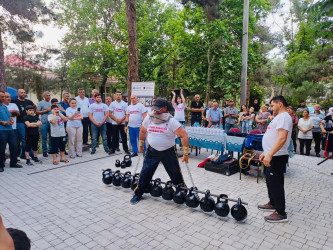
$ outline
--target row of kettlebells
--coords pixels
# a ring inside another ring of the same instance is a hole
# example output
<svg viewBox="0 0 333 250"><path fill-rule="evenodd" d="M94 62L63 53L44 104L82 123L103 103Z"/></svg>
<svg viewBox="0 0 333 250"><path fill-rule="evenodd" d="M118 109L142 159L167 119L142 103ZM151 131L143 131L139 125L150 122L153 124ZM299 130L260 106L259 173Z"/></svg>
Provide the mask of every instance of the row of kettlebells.
<svg viewBox="0 0 333 250"><path fill-rule="evenodd" d="M154 179L156 180L151 180L149 185L145 188L145 193L150 193L154 197L161 197L166 200L172 200L178 204L183 204L185 203L188 207L195 208L199 206L202 210L206 212L210 212L215 211L216 214L220 216L225 217L229 214L230 208L228 202L228 196L224 194L218 195L216 204L214 199L211 195L209 190L207 190L204 197L200 199L198 195L198 190L196 187L192 187L189 189L185 188L181 185L177 185L176 190L174 190L171 180L166 183L164 188L162 187L161 178ZM127 172L123 174L118 170L114 172L109 169L103 171L102 178L103 183L107 185L113 184L115 186L120 186L124 188L131 188L133 191L136 187L138 182L139 174L140 173L136 173L132 178L131 172ZM246 208L242 204L241 199L238 199L238 202L232 206L231 211L231 215L238 221L244 220L247 216L247 212Z"/></svg>
<svg viewBox="0 0 333 250"><path fill-rule="evenodd" d="M124 168L129 167L133 164L132 163L131 156L129 155L125 155L123 160L121 163L119 159L118 158L115 162L115 166L118 167Z"/></svg>

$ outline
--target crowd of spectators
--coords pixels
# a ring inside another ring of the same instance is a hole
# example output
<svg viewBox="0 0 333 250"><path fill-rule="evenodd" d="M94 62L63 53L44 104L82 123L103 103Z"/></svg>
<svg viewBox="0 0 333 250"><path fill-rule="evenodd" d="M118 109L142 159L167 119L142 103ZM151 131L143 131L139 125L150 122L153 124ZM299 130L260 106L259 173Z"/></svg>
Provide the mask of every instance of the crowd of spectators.
<svg viewBox="0 0 333 250"><path fill-rule="evenodd" d="M101 96L96 89L92 90L91 97L86 97L85 89L79 88L76 97L70 98L69 93L64 93L63 98L60 102L47 91L43 92L43 100L36 105L31 100L27 99L25 90L19 89L17 99L12 100L9 93L0 92L0 172L4 172L5 153L6 143L9 147L10 157L10 168L22 168L18 158L25 160L26 165L32 165L41 161L38 157L39 142L41 134L41 149L43 157L47 157L51 154L55 165L59 164L57 157L60 152L60 162L69 162L66 155L70 158L81 157L83 146L89 145L91 149L90 153L94 155L99 144L99 137L103 138L102 143L105 153L112 154L120 150L118 144L122 143L124 152L133 157L137 156L138 150L137 144L141 123L149 111L144 105L138 102L137 96L131 95L131 106L123 100L121 92L117 91L113 96L107 96L104 104ZM191 114L190 121L191 126L199 126L223 128L227 132L232 128L238 128L241 133L251 133L254 129L258 133L265 133L269 122L274 119L268 103L260 107L260 103L256 98L250 106L242 105L239 113L233 99L226 100L224 105L220 107L218 102L209 101L206 107L200 99L200 95L196 94L189 108L182 89L178 95L172 90L172 104L175 110L174 117L185 127L187 107ZM289 106L287 110L293 121L292 136L293 146L296 153L298 138L300 154L310 155L312 139L315 145L314 149L317 156L320 156L323 134L326 135L326 131L332 131L332 108L326 117L319 104L314 105L314 112L310 112L305 102L301 101L295 113L293 107ZM133 153L129 152L127 141L128 132ZM87 143L90 135L91 145ZM328 147L332 147L332 142L329 142ZM65 150L68 143L68 152Z"/></svg>
<svg viewBox="0 0 333 250"><path fill-rule="evenodd" d="M54 165L59 165L58 156L60 153L60 162L66 163L70 161L66 157L67 154L71 158L82 157L83 146L90 146L90 153L95 155L96 149L99 145L99 138L102 137L102 144L105 152L112 155L116 151L120 151L118 143L122 143L124 152L134 157L138 154L137 143L139 133L139 129L143 120L147 114L147 109L140 103L135 95L131 96L132 105L128 106L127 102L123 101L121 92L117 91L113 97L107 96L104 104L100 95L96 89L93 90L91 98L86 97L84 88L79 88L77 97L70 98L69 93L63 93L63 99L59 102L57 98L52 98L51 94L48 90L43 93L43 100L36 105L30 100L26 99L26 92L22 89L18 89L18 99L11 100L10 94L0 91L0 172L3 172L6 160L5 155L6 146L8 143L10 158L10 168L22 168L23 164L18 162L24 159L26 165L31 166L35 163L42 163L38 156L39 145L41 149L42 156L46 158L52 155L52 161ZM133 151L131 155L127 142L127 132L129 132L130 140ZM91 144L89 144L89 134L90 132ZM68 142L68 152L65 150Z"/></svg>

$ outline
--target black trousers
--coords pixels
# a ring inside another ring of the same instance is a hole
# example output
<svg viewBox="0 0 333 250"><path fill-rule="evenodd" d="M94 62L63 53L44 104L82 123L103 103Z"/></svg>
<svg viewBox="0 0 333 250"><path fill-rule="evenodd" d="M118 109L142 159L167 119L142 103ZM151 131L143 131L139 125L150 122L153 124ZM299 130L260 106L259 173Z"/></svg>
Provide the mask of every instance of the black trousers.
<svg viewBox="0 0 333 250"><path fill-rule="evenodd" d="M199 126L201 126L202 118L201 116L192 116L191 119L191 126L193 126L195 122L198 122L199 124Z"/></svg>
<svg viewBox="0 0 333 250"><path fill-rule="evenodd" d="M315 143L315 153L318 154L320 153L320 148L322 139L321 136L321 132L313 132L313 139Z"/></svg>
<svg viewBox="0 0 333 250"><path fill-rule="evenodd" d="M304 145L306 150L306 155L308 156L310 155L311 147L312 139L300 139L299 137L300 147L300 154L303 155L304 155Z"/></svg>
<svg viewBox="0 0 333 250"><path fill-rule="evenodd" d="M86 118L83 118L82 122L83 128L83 144L86 144L88 141L88 135L89 125L90 121L88 117L84 117Z"/></svg>
<svg viewBox="0 0 333 250"><path fill-rule="evenodd" d="M296 131L292 131L291 138L293 143L295 154L296 152L297 147L296 138Z"/></svg>
<svg viewBox="0 0 333 250"><path fill-rule="evenodd" d="M271 163L271 166L266 168L266 182L270 204L274 206L277 212L281 215L285 215L285 203L284 180L284 171L288 162L289 155L283 155L281 156L276 156L272 157Z"/></svg>
<svg viewBox="0 0 333 250"><path fill-rule="evenodd" d="M149 184L160 162L164 165L165 170L166 170L173 184L177 185L185 183L183 178L177 156L174 147L168 149L163 151L158 151L153 148L149 146L146 152L145 159L144 157L143 167L140 174L139 179L138 185L135 190L135 195L143 195L145 189Z"/></svg>
<svg viewBox="0 0 333 250"><path fill-rule="evenodd" d="M111 149L112 143L112 124L108 122L106 123L107 127L107 144L109 149Z"/></svg>
<svg viewBox="0 0 333 250"><path fill-rule="evenodd" d="M127 138L127 134L126 134L124 129L125 127L125 125L112 125L112 137L111 150L114 151L115 151L118 146L119 148L119 131L121 136L123 146L123 150L126 152L128 151Z"/></svg>

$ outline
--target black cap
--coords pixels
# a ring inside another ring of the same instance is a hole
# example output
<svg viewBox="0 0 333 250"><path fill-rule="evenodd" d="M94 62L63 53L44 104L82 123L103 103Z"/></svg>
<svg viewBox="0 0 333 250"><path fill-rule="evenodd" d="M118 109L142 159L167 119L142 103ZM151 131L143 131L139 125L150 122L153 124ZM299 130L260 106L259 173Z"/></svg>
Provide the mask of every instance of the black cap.
<svg viewBox="0 0 333 250"><path fill-rule="evenodd" d="M160 111L162 108L167 107L167 111L174 111L174 107L173 109L172 104L165 99L163 98L157 98L155 101L153 107L152 105L152 110Z"/></svg>
<svg viewBox="0 0 333 250"><path fill-rule="evenodd" d="M26 106L25 110L30 110L35 108L31 105L27 105L29 106Z"/></svg>

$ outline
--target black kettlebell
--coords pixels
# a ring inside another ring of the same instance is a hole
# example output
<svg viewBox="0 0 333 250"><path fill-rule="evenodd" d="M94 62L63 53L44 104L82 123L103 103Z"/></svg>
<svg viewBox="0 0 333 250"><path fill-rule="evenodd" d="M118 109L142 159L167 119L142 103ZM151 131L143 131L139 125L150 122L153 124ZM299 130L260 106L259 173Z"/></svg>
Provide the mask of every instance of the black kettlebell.
<svg viewBox="0 0 333 250"><path fill-rule="evenodd" d="M117 170L114 174L112 180L113 185L116 186L120 186L121 184L121 180L123 176L120 172L120 170Z"/></svg>
<svg viewBox="0 0 333 250"><path fill-rule="evenodd" d="M224 194L221 194L217 199L217 204L216 202L215 207L214 209L216 214L220 216L225 217L229 214L230 210L230 208L228 204L228 199L227 201L228 196Z"/></svg>
<svg viewBox="0 0 333 250"><path fill-rule="evenodd" d="M103 171L102 176L102 180L104 184L109 185L112 183L112 173L111 169L107 169Z"/></svg>
<svg viewBox="0 0 333 250"><path fill-rule="evenodd" d="M236 204L232 206L231 210L231 214L234 219L238 221L242 221L242 220L246 219L247 215L247 209L243 206L240 198L238 198L238 200Z"/></svg>
<svg viewBox="0 0 333 250"><path fill-rule="evenodd" d="M120 165L122 167L120 168L124 168L123 169L127 167L126 163L123 161L122 161Z"/></svg>
<svg viewBox="0 0 333 250"><path fill-rule="evenodd" d="M173 201L178 204L183 204L185 202L185 198L186 196L187 190L182 189L183 185L184 184L179 184L178 186L177 184L176 190L173 196Z"/></svg>
<svg viewBox="0 0 333 250"><path fill-rule="evenodd" d="M171 200L173 199L174 191L173 186L172 188L172 183L173 182L169 181L165 184L165 186L162 191L162 198L166 200Z"/></svg>
<svg viewBox="0 0 333 250"><path fill-rule="evenodd" d="M189 193L185 198L185 204L189 207L195 208L199 206L200 200L200 199L196 191L198 189L195 187L191 187L189 191Z"/></svg>
<svg viewBox="0 0 333 250"><path fill-rule="evenodd" d="M160 197L162 195L162 191L163 189L161 185L161 180L162 179L158 178L156 179L155 179L153 183L154 183L152 187L151 186L150 194L154 197Z"/></svg>
<svg viewBox="0 0 333 250"><path fill-rule="evenodd" d="M154 182L154 180L151 180L149 184L145 187L144 192L145 193L150 193L151 188L152 189Z"/></svg>
<svg viewBox="0 0 333 250"><path fill-rule="evenodd" d="M203 211L208 212L212 212L214 209L215 205L215 201L210 195L210 190L207 190L205 194L205 198L204 196L200 201L200 206Z"/></svg>
<svg viewBox="0 0 333 250"><path fill-rule="evenodd" d="M131 174L131 173L132 172L129 171L125 172L125 173L121 181L121 186L124 188L130 188L131 186L132 179Z"/></svg>
<svg viewBox="0 0 333 250"><path fill-rule="evenodd" d="M115 167L120 167L121 166L120 161L118 158L115 162Z"/></svg>
<svg viewBox="0 0 333 250"><path fill-rule="evenodd" d="M136 173L133 178L131 185L131 189L134 191L135 188L137 187L139 175L141 174L137 173Z"/></svg>
<svg viewBox="0 0 333 250"><path fill-rule="evenodd" d="M129 155L125 155L124 157L124 161L126 165L126 167L130 167L132 164L131 156Z"/></svg>

